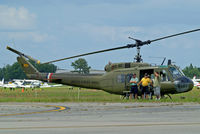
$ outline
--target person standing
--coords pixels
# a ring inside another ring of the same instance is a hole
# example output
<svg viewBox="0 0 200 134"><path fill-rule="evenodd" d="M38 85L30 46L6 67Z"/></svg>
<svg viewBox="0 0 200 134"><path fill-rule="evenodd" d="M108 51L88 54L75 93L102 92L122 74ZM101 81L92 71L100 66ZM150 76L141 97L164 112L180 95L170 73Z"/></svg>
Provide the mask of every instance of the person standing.
<svg viewBox="0 0 200 134"><path fill-rule="evenodd" d="M145 75L137 85L139 86L141 83L142 87L141 85L142 90L141 88L142 92L142 99L144 99L144 94L147 100L148 99L149 89L148 87L150 83L152 86L152 81L151 80L148 76L148 74L145 74Z"/></svg>
<svg viewBox="0 0 200 134"><path fill-rule="evenodd" d="M154 92L153 86L149 83L148 87L149 89L149 97L152 101L153 98ZM152 82L153 84L153 80L152 80L150 75L148 75L148 77Z"/></svg>
<svg viewBox="0 0 200 134"><path fill-rule="evenodd" d="M130 98L131 100L133 95L134 95L134 99L137 99L138 97L138 86L137 85L138 81L138 77L137 79L136 74L133 74L133 75L130 81L131 88L130 91Z"/></svg>
<svg viewBox="0 0 200 134"><path fill-rule="evenodd" d="M159 100L160 100L160 89L161 85L160 82L161 84L161 79L159 73L158 72L154 72L154 76L155 75L153 87L154 87L154 95L156 95L156 99Z"/></svg>

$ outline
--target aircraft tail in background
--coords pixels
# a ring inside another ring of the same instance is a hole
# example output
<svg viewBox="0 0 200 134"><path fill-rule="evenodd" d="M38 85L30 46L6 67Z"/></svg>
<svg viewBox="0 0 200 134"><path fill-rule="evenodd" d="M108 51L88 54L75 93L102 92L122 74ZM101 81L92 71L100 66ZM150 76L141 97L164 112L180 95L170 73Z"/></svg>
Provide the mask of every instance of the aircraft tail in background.
<svg viewBox="0 0 200 134"><path fill-rule="evenodd" d="M194 76L192 80L194 84L195 87L200 88L200 79L196 79L196 76Z"/></svg>
<svg viewBox="0 0 200 134"><path fill-rule="evenodd" d="M0 87L4 85L4 77L1 82L0 80Z"/></svg>

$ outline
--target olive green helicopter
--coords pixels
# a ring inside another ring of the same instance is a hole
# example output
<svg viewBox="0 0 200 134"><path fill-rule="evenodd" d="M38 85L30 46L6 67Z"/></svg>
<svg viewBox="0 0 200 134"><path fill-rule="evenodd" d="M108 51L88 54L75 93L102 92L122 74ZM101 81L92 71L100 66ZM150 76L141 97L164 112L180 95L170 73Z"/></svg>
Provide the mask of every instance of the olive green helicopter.
<svg viewBox="0 0 200 134"><path fill-rule="evenodd" d="M169 60L167 65L163 65L165 61L160 65L152 65L147 63L143 63L140 53L140 48L145 45L149 45L150 43L169 38L193 32L199 31L199 29L192 30L159 38L158 39L143 41L129 37L136 42L133 44L128 44L124 46L108 49L97 51L92 52L55 60L41 64L47 64L60 61L79 57L99 53L128 48L137 48L137 54L134 62L110 63L105 66L105 73L98 73L80 74L72 72L60 73L42 73L37 70L27 59L31 60L41 65L40 61L35 59L30 56L24 54L8 46L7 45L7 49L19 55L17 59L23 70L29 79L34 79L67 85L79 87L83 88L96 89L102 90L113 94L126 95L126 91L130 91L130 84L129 82L133 74L136 74L140 80L146 73L152 78L154 77L154 72L159 72L161 76L161 96L172 94L176 94L190 91L193 87L193 83L191 79L187 78L181 70ZM141 95L140 88L139 90L139 95Z"/></svg>

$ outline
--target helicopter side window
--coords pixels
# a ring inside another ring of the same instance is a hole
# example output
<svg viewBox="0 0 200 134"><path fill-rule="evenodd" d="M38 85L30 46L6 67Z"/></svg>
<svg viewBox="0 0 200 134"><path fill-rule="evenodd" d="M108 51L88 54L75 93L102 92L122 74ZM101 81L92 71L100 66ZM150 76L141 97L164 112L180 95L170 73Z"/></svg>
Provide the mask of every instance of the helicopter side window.
<svg viewBox="0 0 200 134"><path fill-rule="evenodd" d="M122 64L119 64L118 67L121 68L123 67Z"/></svg>
<svg viewBox="0 0 200 134"><path fill-rule="evenodd" d="M169 80L166 70L162 70L160 73L161 79L161 81L169 81Z"/></svg>
<svg viewBox="0 0 200 134"><path fill-rule="evenodd" d="M151 74L150 77L152 81L155 77L154 74Z"/></svg>
<svg viewBox="0 0 200 134"><path fill-rule="evenodd" d="M130 68L131 64L130 66L130 63L125 63L125 68Z"/></svg>
<svg viewBox="0 0 200 134"><path fill-rule="evenodd" d="M133 74L127 74L126 77L126 82L127 80L128 84L133 76Z"/></svg>
<svg viewBox="0 0 200 134"><path fill-rule="evenodd" d="M161 72L160 70L160 74L161 80L162 82L167 81L169 81L169 78L167 74L166 70L162 70ZM155 79L155 75L154 74L150 74L152 75L150 76L153 81Z"/></svg>
<svg viewBox="0 0 200 134"><path fill-rule="evenodd" d="M125 81L125 75L123 74L121 74L117 76L117 82L120 83L124 83Z"/></svg>
<svg viewBox="0 0 200 134"><path fill-rule="evenodd" d="M171 73L174 79L175 78L182 76L181 72L178 70L176 70L178 69L174 67L170 67L169 70Z"/></svg>

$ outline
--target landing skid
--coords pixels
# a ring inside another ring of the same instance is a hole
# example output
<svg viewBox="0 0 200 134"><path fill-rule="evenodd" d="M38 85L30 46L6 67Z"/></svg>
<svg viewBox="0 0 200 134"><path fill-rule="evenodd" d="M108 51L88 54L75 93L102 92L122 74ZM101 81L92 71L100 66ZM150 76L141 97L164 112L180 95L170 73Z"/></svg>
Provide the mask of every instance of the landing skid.
<svg viewBox="0 0 200 134"><path fill-rule="evenodd" d="M169 94L165 94L170 98L171 101L172 99L172 98ZM161 98L165 98L165 95L162 95Z"/></svg>

